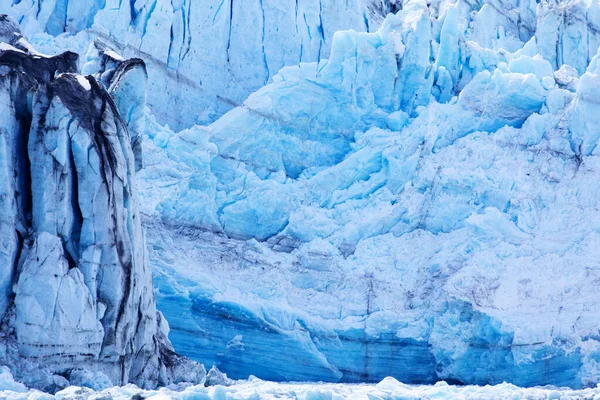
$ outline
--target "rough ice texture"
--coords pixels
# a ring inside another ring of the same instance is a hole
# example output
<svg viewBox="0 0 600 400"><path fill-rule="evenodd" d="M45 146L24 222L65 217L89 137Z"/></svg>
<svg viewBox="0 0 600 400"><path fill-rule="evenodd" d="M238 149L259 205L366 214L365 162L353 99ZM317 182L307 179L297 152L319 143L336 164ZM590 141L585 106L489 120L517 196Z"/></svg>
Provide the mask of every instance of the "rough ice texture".
<svg viewBox="0 0 600 400"><path fill-rule="evenodd" d="M600 381L600 298L597 293L600 274L598 159L600 66L600 10L597 1L420 1L393 2L395 10L376 32L327 31L342 24L364 30L353 16L357 3L340 1L290 4L278 2L222 2L222 9L179 1L96 2L4 0L8 10L21 18L27 34L44 50L68 45L85 52L91 37L125 38L132 46L121 50L148 60L154 117L115 93L123 119L142 135L143 162L138 162L141 210L146 222L158 304L172 326L170 337L179 352L218 368L236 380L251 375L278 380L378 381L389 375L406 382L511 383L522 385L593 386ZM214 97L220 90L235 102L270 78L269 83L214 123L175 132L157 123L168 121L160 111L186 116L179 123L212 119L204 104L214 104L215 116L225 110ZM120 60L112 50L93 45L84 61L91 74ZM19 213L11 211L1 227L19 225ZM206 92L186 88L188 76L196 86L200 77ZM173 22L184 15L192 20L183 27ZM66 275L60 281L77 282L77 277ZM7 236L6 249L19 241ZM274 72L280 65L305 62ZM306 14L306 28L295 23ZM11 180L10 194L21 189ZM6 276L1 287L11 293ZM89 15L85 23L74 15Z"/></svg>
<svg viewBox="0 0 600 400"><path fill-rule="evenodd" d="M52 57L36 54L21 38L13 20L2 14L0 18L0 33L11 30L12 36L2 35L5 42L0 50L0 113L3 123L0 129L0 174L0 226L2 230L0 316L3 320L1 362L10 365L18 378L35 387L51 391L68 383L66 379L74 372L75 383L88 370L102 375L106 381L116 384L134 382L145 388L180 380L201 380L204 374L203 367L175 354L167 337L168 327L155 307L151 272L139 213L132 142L137 142L119 113L132 108L142 99L133 95L145 84L144 62L123 61L110 78L108 68L96 71L110 82L106 87L92 76L77 75L77 54L68 52Z"/></svg>
<svg viewBox="0 0 600 400"><path fill-rule="evenodd" d="M405 382L434 382L440 379L469 384L510 382L520 385L592 386L600 381L600 298L596 292L600 281L599 188L600 159L596 156L600 130L598 32L598 2L433 2L409 1L375 33L337 32L333 37L329 59L282 69L269 83L211 125L194 127L177 133L158 125L150 116L145 122L144 167L138 175L159 305L172 325L171 339L178 350L237 379L253 375L272 380L378 381L389 375Z"/></svg>
<svg viewBox="0 0 600 400"><path fill-rule="evenodd" d="M275 383L262 381L254 377L246 381L239 381L228 387L221 385L211 387L182 385L156 390L142 390L132 385L96 391L79 387L70 387L52 396L35 391L22 390L10 379L10 375L6 377L0 372L0 395L8 400L53 399L69 400L116 399L128 399L137 398L161 400L166 399L182 400L191 399L228 399L249 400L262 399L309 400L354 399L414 400L431 399L466 400L512 399L526 399L535 400L556 399L567 400L596 399L600 397L600 387L580 390L571 390L567 388L521 388L505 383L493 386L452 386L442 381L432 386L410 386L389 377L376 384Z"/></svg>
<svg viewBox="0 0 600 400"><path fill-rule="evenodd" d="M179 0L24 0L20 1L0 0L0 10L16 18L21 23L24 35L35 45L44 51L53 52L56 46L83 52L94 38L102 38L126 56L144 58L150 78L149 104L158 120L178 129L200 122L211 121L242 102L249 94L262 86L283 66L320 60L329 54L332 35L340 29L375 30L387 12L396 10L396 1L382 0ZM53 37L65 33L55 41Z"/></svg>

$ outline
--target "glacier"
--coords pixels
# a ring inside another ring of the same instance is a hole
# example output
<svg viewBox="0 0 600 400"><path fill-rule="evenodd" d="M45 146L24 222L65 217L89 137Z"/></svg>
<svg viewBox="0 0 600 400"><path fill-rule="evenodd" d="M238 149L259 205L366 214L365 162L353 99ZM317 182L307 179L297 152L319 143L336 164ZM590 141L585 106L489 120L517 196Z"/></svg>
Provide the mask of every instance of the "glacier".
<svg viewBox="0 0 600 400"><path fill-rule="evenodd" d="M241 103L249 94L263 86L281 67L304 61L313 62L327 57L333 34L338 30L351 28L360 31L376 29L387 13L397 9L396 0L253 0L249 2L235 0L205 0L201 2L189 0L0 0L0 9L20 22L24 34L39 51L51 53L60 48L84 54L92 41L99 38L112 46L127 58L144 58L150 78L148 104L159 121L180 130L196 123L210 122Z"/></svg>
<svg viewBox="0 0 600 400"><path fill-rule="evenodd" d="M378 382L390 375L404 383L431 384L441 380L454 384L594 387L600 382L599 238L598 142L600 135L600 6L597 0L547 1L522 0L363 2L249 2L242 22L232 1L196 7L191 1L105 2L1 0L2 10L16 17L29 41L47 54L70 48L81 55L76 67L102 84L110 94L132 137L127 151L139 195L138 219L143 222L154 281L156 304L170 324L169 338L176 352L242 380L250 375L277 381ZM69 272L70 235L60 230L67 243L53 257L66 259L61 280L82 290L94 283ZM119 65L132 56L147 63L148 98L140 88L147 77L134 59L131 72ZM53 281L43 265L29 274ZM63 206L58 213L62 228L71 224ZM217 388L201 390L199 397L222 396ZM97 320L85 319L87 331L98 334ZM440 384L417 390L415 397L439 390ZM2 291L11 293L10 278L3 276ZM41 196L55 189L40 181ZM130 73L130 84L111 84ZM308 387L303 388L305 398L318 398ZM557 394L531 391L543 399ZM297 16L308 17L300 29Z"/></svg>
<svg viewBox="0 0 600 400"><path fill-rule="evenodd" d="M138 177L159 306L171 324L171 340L181 353L240 379L252 374L267 380L286 381L377 382L390 375L405 383L432 383L441 379L460 384L497 384L507 381L520 386L555 385L580 388L600 382L598 225L597 150L599 121L598 2L426 2L415 0L403 3L401 10L387 17L377 32L340 31L334 34L328 59L286 67L242 104L213 123L175 132L147 117L143 149L145 164Z"/></svg>
<svg viewBox="0 0 600 400"><path fill-rule="evenodd" d="M148 388L180 381L201 382L205 373L202 366L176 354L168 338L168 324L156 309L152 287L152 279L138 205L134 149L139 148L134 126L129 130L121 115L134 115L130 111L143 106L144 96L137 96L147 74L142 60L112 60L99 54L97 77L77 74L77 54L69 51L50 57L39 53L21 36L16 20L0 14L0 116L2 123L0 130L0 227L2 235L0 264L2 268L0 306L1 330L0 362L11 367L18 379L33 387L52 392L63 388L83 374L95 374L98 381L113 385L133 382ZM106 87L99 83L100 76L107 81Z"/></svg>

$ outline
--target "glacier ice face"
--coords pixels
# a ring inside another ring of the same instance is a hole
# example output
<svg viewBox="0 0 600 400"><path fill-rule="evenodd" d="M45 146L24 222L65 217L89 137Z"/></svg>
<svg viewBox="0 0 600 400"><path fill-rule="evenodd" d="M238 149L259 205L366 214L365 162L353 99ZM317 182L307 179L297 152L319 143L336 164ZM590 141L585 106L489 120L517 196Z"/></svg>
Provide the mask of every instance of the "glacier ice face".
<svg viewBox="0 0 600 400"><path fill-rule="evenodd" d="M60 238L42 230L35 239L31 247L24 249L25 257L21 259L22 268L19 274L15 292L15 312L17 317L14 326L18 339L19 351L22 356L34 358L56 356L75 357L87 354L99 355L102 345L104 330L100 321L101 315L89 290L84 281L84 276L79 268L70 269L63 248ZM80 299L77 303L74 299Z"/></svg>
<svg viewBox="0 0 600 400"><path fill-rule="evenodd" d="M597 286L600 279L597 184L599 7L597 1L499 1L311 2L208 2L198 7L190 1L0 1L21 23L26 35L44 52L68 47L87 54L79 66L94 78L77 76L72 54L52 59L51 67L68 73L55 78L52 72L33 77L76 88L78 95L40 97L43 114L54 132L30 147L39 165L30 169L21 153L19 115L27 115L26 104L11 85L2 85L3 95L18 102L0 105L6 133L0 163L6 171L32 171L32 175L2 180L2 189L11 195L1 199L2 261L10 265L41 252L58 259L48 283L91 296L91 306L51 315L31 314L38 330L79 330L90 338L99 333L95 319L104 320L101 356L119 353L121 335L132 333L113 319L122 290L99 279L99 256L115 260L105 273L120 276L120 258L103 250L112 243L110 223L82 224L95 210L93 192L109 198L97 177L105 152L85 158L87 128L64 118L79 108L68 100L88 96L100 83L112 97L107 127L113 148L127 148L118 158L116 197L129 215L115 214L125 235L135 239L130 252L141 250L140 216L145 220L159 306L171 324L170 337L178 351L241 379L251 374L274 380L379 381L389 375L406 382L511 383L522 385L593 386L600 381L600 342ZM165 342L168 330L160 314L151 313L141 336ZM17 35L11 20L0 32L3 40L29 54L32 48ZM9 308L13 270L0 275L0 311ZM32 223L56 239L39 236L16 254ZM36 286L24 283L16 310L36 298ZM252 93L242 104L208 125L174 131L193 122L211 121ZM91 177L85 187L66 178L73 168ZM150 292L134 295L143 310L154 310ZM148 62L148 77L138 60L123 60L110 47ZM70 192L88 199L74 216ZM22 336L21 347L40 339L34 331ZM144 105L144 82L150 84L149 114ZM31 275L47 276L44 262L32 269ZM140 189L140 213L135 210L135 178ZM142 261L141 279L149 284L148 264ZM88 381L88 373L78 373L71 380ZM80 275L69 267L81 259ZM381 22L377 15L395 11ZM124 141L124 126L132 135ZM55 376L56 388L65 380ZM356 29L334 33L340 27Z"/></svg>
<svg viewBox="0 0 600 400"><path fill-rule="evenodd" d="M520 385L592 386L600 381L600 346L597 286L600 275L598 247L597 132L598 101L597 2L547 3L502 1L473 5L460 1L426 2L415 0L404 3L398 14L388 16L376 33L345 31L334 34L329 59L282 68L272 81L214 123L174 132L145 116L144 165L138 176L159 306L171 323L171 339L178 350L237 379L253 375L273 380L377 381L389 375L406 382L433 382L439 379L476 384L511 382Z"/></svg>
<svg viewBox="0 0 600 400"><path fill-rule="evenodd" d="M150 78L149 93L149 104L158 120L178 129L199 123L211 121L242 102L249 94L262 86L283 66L319 60L328 56L333 33L341 29L374 30L388 12L397 9L396 1L368 0L259 0L252 1L216 0L197 2L190 0L140 0L136 1L100 0L27 0L21 1L1 0L0 9L20 21L24 35L41 50L51 52L56 47L73 49L82 54L89 43L98 38L110 43L127 57L139 57L145 60Z"/></svg>
<svg viewBox="0 0 600 400"><path fill-rule="evenodd" d="M156 310L152 288L152 279L138 208L134 153L137 137L130 137L127 123L120 117L120 111L131 117L143 96L135 97L144 83L145 67L141 60L120 61L120 65L103 64L97 72L111 84L104 86L91 75L77 75L77 54L68 52L50 58L35 52L19 34L14 20L2 15L0 23L5 41L0 44L0 79L4 124L0 132L2 147L2 194L0 198L3 231L2 288L3 345L0 360L14 368L19 379L42 389L51 390L69 382L61 374L68 377L74 367L102 374L107 381L117 384L131 382L146 387L182 380L199 381L205 373L201 366L175 354L167 338L168 326ZM132 133L137 132L132 121Z"/></svg>

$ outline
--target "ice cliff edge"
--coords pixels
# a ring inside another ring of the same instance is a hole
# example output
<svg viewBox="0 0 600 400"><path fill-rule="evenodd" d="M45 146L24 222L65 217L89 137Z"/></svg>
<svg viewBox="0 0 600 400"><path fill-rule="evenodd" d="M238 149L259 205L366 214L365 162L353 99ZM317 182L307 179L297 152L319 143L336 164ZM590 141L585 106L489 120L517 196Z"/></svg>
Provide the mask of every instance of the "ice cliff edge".
<svg viewBox="0 0 600 400"><path fill-rule="evenodd" d="M267 85L211 125L175 132L148 124L144 146L144 169L138 173L142 213L152 217L147 227L150 258L155 276L157 302L172 326L170 337L178 351L207 365L213 364L236 380L251 375L271 380L379 381L389 375L405 383L449 382L486 385L506 381L517 385L596 386L600 379L599 295L600 269L599 104L599 2L482 2L410 0L397 14L388 16L377 33L337 32L333 37L329 59L282 69Z"/></svg>
<svg viewBox="0 0 600 400"><path fill-rule="evenodd" d="M87 76L77 75L77 54L68 52L55 56L46 56L36 52L20 35L17 21L0 14L0 238L0 316L2 323L0 334L0 363L9 365L27 385L51 391L66 384L83 370L107 378L114 384L134 383L145 388L178 381L201 381L205 374L203 366L176 355L167 337L168 325L156 308L152 288L152 277L139 214L135 174L136 157L139 164L135 119L136 111L145 106L146 65L140 60L125 60L97 43L85 68Z"/></svg>

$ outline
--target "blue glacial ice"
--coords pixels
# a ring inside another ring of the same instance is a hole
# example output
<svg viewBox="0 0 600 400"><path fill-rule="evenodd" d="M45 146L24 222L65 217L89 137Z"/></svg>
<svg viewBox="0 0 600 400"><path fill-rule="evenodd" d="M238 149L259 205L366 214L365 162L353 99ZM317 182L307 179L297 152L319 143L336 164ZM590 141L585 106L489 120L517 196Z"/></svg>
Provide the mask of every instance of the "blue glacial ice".
<svg viewBox="0 0 600 400"><path fill-rule="evenodd" d="M92 40L99 38L110 44L127 58L143 58L148 67L149 81L149 105L158 120L178 129L200 122L211 121L242 102L249 94L262 86L285 65L316 61L328 56L333 33L341 29L375 30L388 12L396 9L395 0L253 0L249 2L235 0L128 0L0 0L0 10L19 20L24 34L41 52L55 53L57 48L75 51L83 55Z"/></svg>
<svg viewBox="0 0 600 400"><path fill-rule="evenodd" d="M600 337L597 286L600 278L597 174L600 167L596 149L599 137L598 3L489 2L478 6L463 2L408 1L397 14L388 16L376 32L339 31L333 36L329 58L284 68L242 104L208 126L198 126L175 133L147 116L143 168L138 175L159 307L170 322L173 346L185 355L221 369L237 380L251 374L270 380L378 381L389 375L405 382L434 382L441 379L459 383L480 384L510 382L525 386L550 384L583 387L600 381Z"/></svg>
<svg viewBox="0 0 600 400"><path fill-rule="evenodd" d="M144 222L157 304L171 326L169 337L177 351L208 366L215 365L234 379L317 380L336 382L379 382L388 375L407 383L432 383L442 379L452 383L495 384L505 381L520 385L595 386L600 380L600 273L599 152L600 126L600 7L597 1L486 1L322 2L299 1L293 4L227 2L195 8L190 1L78 2L0 1L18 19L30 41L48 54L69 46L84 55L81 68L104 84L136 141L132 143L141 214ZM110 49L148 62L148 109L143 106L144 93L135 85L109 85L120 57Z"/></svg>
<svg viewBox="0 0 600 400"><path fill-rule="evenodd" d="M77 54L69 51L50 57L36 52L19 33L17 21L3 14L0 18L0 117L3 122L0 129L0 228L2 235L0 247L2 273L0 277L0 363L9 366L17 378L30 386L52 392L92 375L101 386L133 382L148 388L180 381L202 381L205 372L202 366L176 354L167 338L168 326L156 307L152 289L152 277L142 225L135 174L137 138L135 123L127 124L120 114L130 116L143 105L137 89L145 84L145 66L142 60L109 59L105 54L96 77L77 75Z"/></svg>

